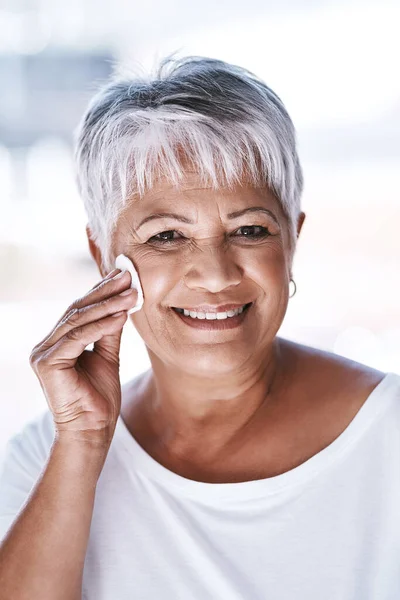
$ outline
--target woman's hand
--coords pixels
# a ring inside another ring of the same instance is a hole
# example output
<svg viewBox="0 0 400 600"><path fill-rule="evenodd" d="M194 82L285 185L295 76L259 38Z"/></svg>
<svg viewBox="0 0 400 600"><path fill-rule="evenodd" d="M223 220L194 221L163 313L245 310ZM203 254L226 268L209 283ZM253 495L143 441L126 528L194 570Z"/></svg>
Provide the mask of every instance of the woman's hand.
<svg viewBox="0 0 400 600"><path fill-rule="evenodd" d="M119 377L119 355L122 329L127 317L127 311L135 305L137 298L137 290L130 289L131 277L127 270L121 277L121 271L115 270L83 296L72 303L50 333L38 344L33 348L29 360L31 366L39 380L53 415L57 437L77 439L107 444L111 443L121 406L121 387ZM94 342L93 350L85 350L86 346ZM126 295L120 294L127 290L131 292Z"/></svg>

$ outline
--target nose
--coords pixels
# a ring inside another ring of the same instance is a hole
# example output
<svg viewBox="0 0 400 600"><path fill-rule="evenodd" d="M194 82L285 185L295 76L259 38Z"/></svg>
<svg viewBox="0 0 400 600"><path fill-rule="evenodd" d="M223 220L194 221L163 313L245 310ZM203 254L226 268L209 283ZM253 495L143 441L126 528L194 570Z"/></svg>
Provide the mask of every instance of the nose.
<svg viewBox="0 0 400 600"><path fill-rule="evenodd" d="M243 269L238 263L233 248L227 248L224 244L212 243L203 243L200 248L192 251L189 257L185 260L186 270L184 280L187 287L194 290L199 289L207 290L212 293L217 293L231 286L236 286L241 282L243 274Z"/></svg>

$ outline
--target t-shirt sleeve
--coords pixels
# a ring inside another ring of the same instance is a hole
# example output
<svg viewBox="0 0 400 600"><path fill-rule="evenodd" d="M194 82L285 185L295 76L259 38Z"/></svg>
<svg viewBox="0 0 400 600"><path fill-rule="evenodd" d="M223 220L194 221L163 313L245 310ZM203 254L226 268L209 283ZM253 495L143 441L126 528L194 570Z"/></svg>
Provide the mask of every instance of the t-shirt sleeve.
<svg viewBox="0 0 400 600"><path fill-rule="evenodd" d="M33 488L45 466L53 443L55 432L52 414L48 409L35 419L27 423L21 431L8 440L0 466L0 543L4 537L28 499Z"/></svg>

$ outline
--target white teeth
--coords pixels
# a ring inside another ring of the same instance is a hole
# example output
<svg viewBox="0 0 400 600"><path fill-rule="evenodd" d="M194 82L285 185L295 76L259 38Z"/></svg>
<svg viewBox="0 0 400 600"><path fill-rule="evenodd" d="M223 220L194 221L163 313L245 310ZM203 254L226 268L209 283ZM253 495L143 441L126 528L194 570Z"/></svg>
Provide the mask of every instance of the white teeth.
<svg viewBox="0 0 400 600"><path fill-rule="evenodd" d="M194 318L212 320L216 319L220 320L232 317L242 313L245 305L238 309L232 310L226 312L210 313L204 313L200 312L198 313L194 311L190 311L186 309L178 309L178 311L189 317Z"/></svg>

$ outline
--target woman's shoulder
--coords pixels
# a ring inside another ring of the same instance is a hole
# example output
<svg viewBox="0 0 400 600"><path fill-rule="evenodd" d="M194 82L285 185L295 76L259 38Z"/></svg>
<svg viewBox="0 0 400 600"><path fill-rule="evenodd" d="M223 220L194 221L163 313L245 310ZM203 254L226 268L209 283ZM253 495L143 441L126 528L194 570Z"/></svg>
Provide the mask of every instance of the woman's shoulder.
<svg viewBox="0 0 400 600"><path fill-rule="evenodd" d="M46 459L54 440L55 433L55 429L52 412L46 408L33 417L24 422L16 433L7 440L7 447L13 446L22 452L26 451L27 455L31 458L35 457L40 461Z"/></svg>
<svg viewBox="0 0 400 600"><path fill-rule="evenodd" d="M295 376L306 387L310 386L314 393L319 392L346 395L354 396L354 394L365 399L382 380L386 377L387 373L359 362L323 349L317 348L281 338L280 342L288 365L292 365L290 369L294 368Z"/></svg>
<svg viewBox="0 0 400 600"><path fill-rule="evenodd" d="M285 358L285 364L290 374L288 388L290 397L295 397L297 405L301 405L303 414L311 416L306 421L312 424L308 438L313 441L316 423L319 423L319 446L308 449L310 457L331 443L346 429L379 385L382 393L374 394L376 399L394 397L400 399L400 375L386 373L380 370L325 350L297 343L287 340L282 340L282 354ZM386 383L381 383L386 379Z"/></svg>

